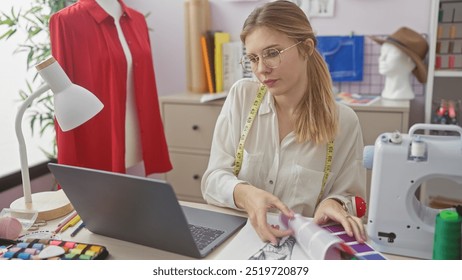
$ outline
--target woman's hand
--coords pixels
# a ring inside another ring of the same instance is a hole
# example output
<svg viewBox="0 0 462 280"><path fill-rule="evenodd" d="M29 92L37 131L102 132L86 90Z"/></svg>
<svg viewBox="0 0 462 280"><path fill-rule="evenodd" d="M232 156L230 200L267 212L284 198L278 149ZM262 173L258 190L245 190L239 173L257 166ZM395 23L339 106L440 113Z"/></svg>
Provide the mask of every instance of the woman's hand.
<svg viewBox="0 0 462 280"><path fill-rule="evenodd" d="M274 195L251 185L243 184L238 184L234 190L234 200L237 207L244 209L247 213L251 223L259 236L264 241L268 241L274 245L278 245L278 238L280 238L292 234L292 230L282 230L276 225L269 225L267 221L267 213L269 209L274 208L279 209L282 213L290 218L294 216L293 212Z"/></svg>
<svg viewBox="0 0 462 280"><path fill-rule="evenodd" d="M345 211L340 203L333 199L326 199L320 203L315 213L313 221L318 224L325 224L330 221L334 221L340 223L344 228L346 232L349 236L354 236L358 242L365 242L367 239L367 237L364 226L361 219L355 216L350 215L347 211Z"/></svg>

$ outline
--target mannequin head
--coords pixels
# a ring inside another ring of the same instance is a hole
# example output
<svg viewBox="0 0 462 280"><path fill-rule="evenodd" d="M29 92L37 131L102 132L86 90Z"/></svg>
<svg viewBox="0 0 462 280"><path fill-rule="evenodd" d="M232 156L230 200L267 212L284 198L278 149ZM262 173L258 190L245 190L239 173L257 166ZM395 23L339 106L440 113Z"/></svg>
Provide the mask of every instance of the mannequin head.
<svg viewBox="0 0 462 280"><path fill-rule="evenodd" d="M411 85L410 79L413 69L415 69L416 65L410 57L400 49L393 44L384 42L381 47L381 51L379 59L379 73L385 76L385 85L382 93L382 97L388 99L405 100L414 99L414 94Z"/></svg>
<svg viewBox="0 0 462 280"><path fill-rule="evenodd" d="M379 60L379 73L386 76L406 75L406 77L410 76L412 71L416 66L416 65L408 55L392 44L388 43L384 43L381 47L381 50Z"/></svg>

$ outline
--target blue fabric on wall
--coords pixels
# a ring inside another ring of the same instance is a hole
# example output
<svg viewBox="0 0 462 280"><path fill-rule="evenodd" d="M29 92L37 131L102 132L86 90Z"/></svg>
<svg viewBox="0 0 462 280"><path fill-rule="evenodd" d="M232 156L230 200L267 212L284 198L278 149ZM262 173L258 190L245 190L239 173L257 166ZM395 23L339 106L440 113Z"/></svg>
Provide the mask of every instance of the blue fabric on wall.
<svg viewBox="0 0 462 280"><path fill-rule="evenodd" d="M328 65L333 81L339 82L346 81L362 81L363 77L364 47L364 36L352 35L354 36L317 36L318 44L317 48L324 58Z"/></svg>

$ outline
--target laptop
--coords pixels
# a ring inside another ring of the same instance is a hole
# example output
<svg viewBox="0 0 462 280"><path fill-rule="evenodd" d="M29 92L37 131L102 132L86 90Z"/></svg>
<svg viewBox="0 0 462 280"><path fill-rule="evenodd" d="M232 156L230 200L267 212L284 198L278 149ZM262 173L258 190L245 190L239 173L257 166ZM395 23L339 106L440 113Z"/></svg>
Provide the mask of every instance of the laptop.
<svg viewBox="0 0 462 280"><path fill-rule="evenodd" d="M247 223L247 219L243 217L180 205L171 185L165 181L154 179L53 163L49 163L48 167L67 196L84 223L86 228L94 233L151 247L195 258L202 258L206 256Z"/></svg>

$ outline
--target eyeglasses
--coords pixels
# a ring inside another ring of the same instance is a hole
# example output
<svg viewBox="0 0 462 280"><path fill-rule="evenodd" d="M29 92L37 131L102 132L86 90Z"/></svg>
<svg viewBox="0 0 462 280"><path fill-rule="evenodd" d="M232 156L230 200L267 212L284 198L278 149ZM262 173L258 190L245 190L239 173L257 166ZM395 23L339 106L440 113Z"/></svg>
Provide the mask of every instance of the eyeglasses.
<svg viewBox="0 0 462 280"><path fill-rule="evenodd" d="M294 47L301 43L303 41L300 41L282 50L279 50L275 48L268 48L263 50L261 56L263 64L268 67L273 69L278 67L281 63L281 54ZM248 71L249 65L253 72L257 69L260 58L258 55L251 54L253 55L244 55L241 59L240 63L243 69Z"/></svg>

